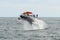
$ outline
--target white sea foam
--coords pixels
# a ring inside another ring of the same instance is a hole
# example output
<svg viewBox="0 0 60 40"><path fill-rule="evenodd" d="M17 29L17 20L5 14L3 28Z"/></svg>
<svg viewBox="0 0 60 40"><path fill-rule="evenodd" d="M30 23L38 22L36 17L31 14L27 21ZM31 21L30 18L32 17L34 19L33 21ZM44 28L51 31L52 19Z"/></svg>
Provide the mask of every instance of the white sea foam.
<svg viewBox="0 0 60 40"><path fill-rule="evenodd" d="M36 18L35 17L33 24L31 25L28 21L21 19L19 22L23 24L24 31L25 30L34 30L39 29L43 29L47 28L47 24L42 20L40 20Z"/></svg>
<svg viewBox="0 0 60 40"><path fill-rule="evenodd" d="M47 24L42 20L40 20L36 18L33 23L33 25L32 23L33 29L43 29L47 28Z"/></svg>

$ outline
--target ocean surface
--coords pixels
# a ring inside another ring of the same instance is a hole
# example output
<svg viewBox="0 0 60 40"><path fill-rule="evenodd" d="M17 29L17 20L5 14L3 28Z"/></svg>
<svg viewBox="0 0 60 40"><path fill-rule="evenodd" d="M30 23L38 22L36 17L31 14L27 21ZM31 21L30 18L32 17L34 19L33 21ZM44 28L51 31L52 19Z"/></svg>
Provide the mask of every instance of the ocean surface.
<svg viewBox="0 0 60 40"><path fill-rule="evenodd" d="M18 23L17 21L17 17L0 17L0 40L60 40L60 18L58 17L47 17L39 18L45 21L48 25L48 28L47 29L35 30L23 30L23 28L22 24Z"/></svg>

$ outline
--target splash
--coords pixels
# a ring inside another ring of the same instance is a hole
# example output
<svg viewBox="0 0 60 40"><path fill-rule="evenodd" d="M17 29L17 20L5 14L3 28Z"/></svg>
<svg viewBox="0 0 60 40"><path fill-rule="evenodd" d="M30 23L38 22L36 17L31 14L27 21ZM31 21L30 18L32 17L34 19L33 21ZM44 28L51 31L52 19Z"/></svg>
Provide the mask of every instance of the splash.
<svg viewBox="0 0 60 40"><path fill-rule="evenodd" d="M40 20L36 18L33 23L33 25L32 23L33 29L43 29L47 28L47 24L42 20Z"/></svg>
<svg viewBox="0 0 60 40"><path fill-rule="evenodd" d="M32 22L32 26L28 21L24 20L21 19L20 22L21 23L23 24L23 30L34 30L43 29L47 28L47 24L42 20L35 18L33 24Z"/></svg>

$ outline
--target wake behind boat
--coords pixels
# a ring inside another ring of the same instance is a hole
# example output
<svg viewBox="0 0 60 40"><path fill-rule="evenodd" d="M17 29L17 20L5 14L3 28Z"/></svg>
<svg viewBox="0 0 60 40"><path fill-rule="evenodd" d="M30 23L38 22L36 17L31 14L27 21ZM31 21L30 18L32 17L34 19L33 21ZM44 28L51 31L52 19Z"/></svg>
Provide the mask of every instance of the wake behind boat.
<svg viewBox="0 0 60 40"><path fill-rule="evenodd" d="M43 29L47 27L47 24L42 20L38 19L38 15L31 14L33 13L31 12L24 12L23 15L22 13L18 19L19 22L25 24L23 25L27 27L24 27L25 30L38 29ZM30 27L29 28L29 26L30 26Z"/></svg>

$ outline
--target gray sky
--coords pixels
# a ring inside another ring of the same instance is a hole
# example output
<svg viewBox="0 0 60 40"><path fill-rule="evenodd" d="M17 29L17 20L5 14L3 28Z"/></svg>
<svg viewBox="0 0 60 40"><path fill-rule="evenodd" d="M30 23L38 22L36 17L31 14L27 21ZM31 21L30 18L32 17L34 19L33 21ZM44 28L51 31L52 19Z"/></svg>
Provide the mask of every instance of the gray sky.
<svg viewBox="0 0 60 40"><path fill-rule="evenodd" d="M34 13L35 14L37 14L41 17L60 17L60 0L0 0L0 17L17 17L22 13L26 11L30 11Z"/></svg>

